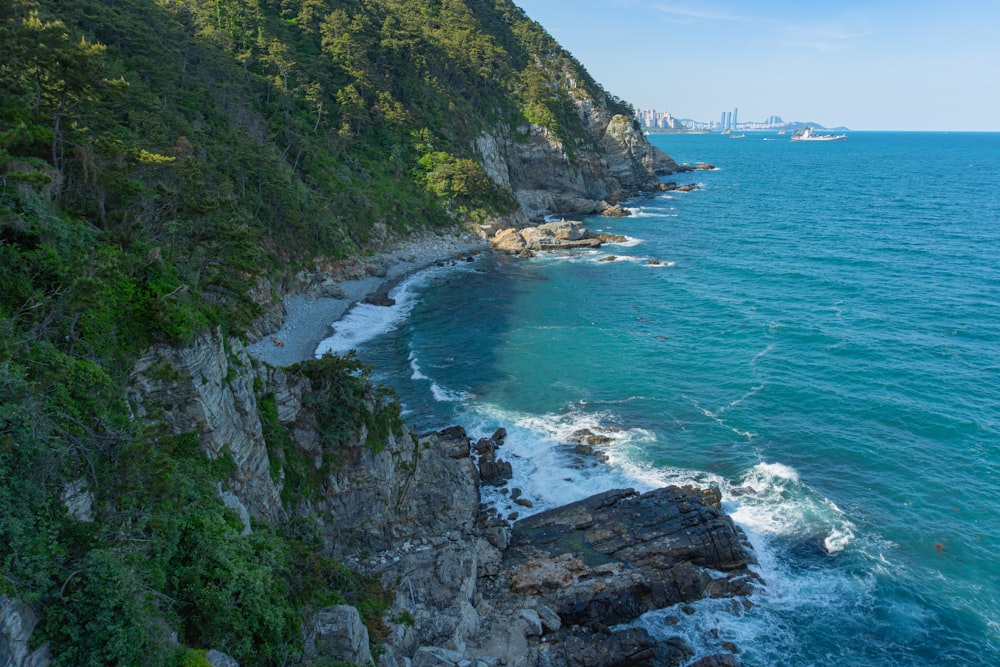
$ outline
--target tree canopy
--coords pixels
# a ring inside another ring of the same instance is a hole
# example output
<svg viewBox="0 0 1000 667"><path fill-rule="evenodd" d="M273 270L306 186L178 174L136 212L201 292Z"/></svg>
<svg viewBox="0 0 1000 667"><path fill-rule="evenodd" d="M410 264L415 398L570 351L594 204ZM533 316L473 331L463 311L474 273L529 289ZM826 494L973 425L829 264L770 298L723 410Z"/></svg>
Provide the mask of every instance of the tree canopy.
<svg viewBox="0 0 1000 667"><path fill-rule="evenodd" d="M399 235L509 213L516 204L511 193L488 178L473 152L476 137L499 124L516 130L534 121L568 142L581 131L566 82L567 72L612 111L628 111L510 0L4 0L0 5L0 570L0 591L37 606L46 620L39 636L50 643L59 665L197 664L198 650L223 647L246 665L281 664L294 650L301 608L311 603L303 576L333 581L345 600L366 588L335 565L315 558L316 544L279 526L260 526L248 537L214 492L229 470L197 452L195 439L136 424L123 397L127 376L140 352L157 343L182 345L212 325L239 334L262 311L247 287L287 276L319 260L353 256L371 249L381 228ZM70 517L63 498L82 485L97 497L93 523ZM220 606L231 610L223 620L209 613Z"/></svg>

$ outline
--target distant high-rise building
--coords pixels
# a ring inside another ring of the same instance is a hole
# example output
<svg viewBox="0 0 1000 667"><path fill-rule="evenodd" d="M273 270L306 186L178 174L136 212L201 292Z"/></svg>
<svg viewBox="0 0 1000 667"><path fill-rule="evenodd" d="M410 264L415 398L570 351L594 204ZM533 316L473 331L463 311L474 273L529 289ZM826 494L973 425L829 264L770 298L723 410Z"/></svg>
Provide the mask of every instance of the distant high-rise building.
<svg viewBox="0 0 1000 667"><path fill-rule="evenodd" d="M732 113L732 123L731 125L732 129L736 129L737 124L738 122L737 118L738 114L738 108L734 106L734 109Z"/></svg>
<svg viewBox="0 0 1000 667"><path fill-rule="evenodd" d="M726 120L726 113L724 110L721 115L720 122L720 130L724 129L727 127Z"/></svg>

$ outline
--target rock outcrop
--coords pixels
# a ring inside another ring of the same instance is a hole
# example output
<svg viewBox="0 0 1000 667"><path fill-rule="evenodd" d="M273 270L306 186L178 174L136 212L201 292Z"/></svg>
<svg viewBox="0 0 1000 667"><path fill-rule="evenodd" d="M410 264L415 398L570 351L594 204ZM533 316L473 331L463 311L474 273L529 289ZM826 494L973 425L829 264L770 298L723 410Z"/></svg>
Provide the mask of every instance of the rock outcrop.
<svg viewBox="0 0 1000 667"><path fill-rule="evenodd" d="M509 228L498 232L491 241L494 249L508 254L520 256L529 256L538 251L545 251L598 248L604 242L599 235L592 234L577 221L568 221L564 220L521 229Z"/></svg>
<svg viewBox="0 0 1000 667"><path fill-rule="evenodd" d="M136 415L141 419L166 425L172 434L197 433L202 450L212 458L231 455L237 469L229 481L233 492L252 514L273 521L280 521L286 517L280 501L280 490L270 476L270 463L262 429L254 387L255 374L253 362L238 338L225 336L218 328L196 338L192 344L183 348L160 346L152 348L137 362L131 377L130 402Z"/></svg>
<svg viewBox="0 0 1000 667"><path fill-rule="evenodd" d="M417 436L405 429L391 430L374 443L366 426L333 449L323 440L317 399L324 389L298 368L276 369L251 362L240 342L215 331L199 338L188 349L153 349L136 367L131 398L137 417L162 419L174 433L196 432L207 456L231 455L237 466L231 480L217 490L228 506L252 516L280 523L289 517L307 516L319 526L327 554L379 579L396 597L386 620L390 630L379 665L520 665L524 667L570 665L677 664L694 656L679 638L652 637L640 629L610 630L648 611L710 597L731 597L745 602L752 589L751 556L742 534L720 510L718 491L670 487L642 494L629 490L610 491L564 507L536 514L511 525L480 503L480 484L506 485L513 471L500 456L506 433L502 430L473 444L462 427L454 427ZM305 647L316 658L365 663L363 635L350 608L333 608L316 613L304 630ZM263 400L272 401L278 423L290 437L284 451L268 451L259 411ZM537 233L565 244L588 240L578 223L556 223ZM295 462L310 480L309 492L282 501L282 491ZM577 448L605 444L603 434L580 431L573 438ZM25 665L28 630L5 634L25 641L0 645L18 647L18 666ZM385 409L385 399L374 392L365 398L367 410ZM5 618L23 618L8 613L12 603L3 597ZM736 659L723 650L719 665Z"/></svg>
<svg viewBox="0 0 1000 667"><path fill-rule="evenodd" d="M631 490L608 491L582 501L524 519L515 524L509 548L504 552L504 566L515 592L540 595L565 624L586 626L620 624L651 610L708 597L746 596L750 593L749 556L743 535L719 509L717 491L674 487L666 487L640 495Z"/></svg>
<svg viewBox="0 0 1000 667"><path fill-rule="evenodd" d="M544 127L532 124L517 128L498 127L478 138L474 148L485 171L498 185L511 189L528 219L538 221L551 214L574 215L600 213L623 199L645 191L659 190L659 176L685 170L668 155L650 144L634 119L628 116L612 114L605 106L597 103L567 70L555 85L565 87L581 122L585 136L566 142Z"/></svg>
<svg viewBox="0 0 1000 667"><path fill-rule="evenodd" d="M430 539L378 558L372 568L397 595L391 617L409 619L407 624L394 624L384 664L402 664L408 658L415 664L451 665L468 664L540 666L545 665L674 665L694 655L681 638L653 638L641 629L611 631L608 626L631 621L647 611L707 597L744 598L751 593L754 576L748 568L753 559L742 534L718 507L718 491L670 487L642 494L629 490L610 491L564 507L537 514L513 525L505 550L476 534Z"/></svg>
<svg viewBox="0 0 1000 667"><path fill-rule="evenodd" d="M323 657L335 657L341 661L356 665L368 665L373 662L369 644L369 634L357 609L348 605L337 605L317 611L308 622L304 630L304 641L303 656L306 661Z"/></svg>
<svg viewBox="0 0 1000 667"><path fill-rule="evenodd" d="M0 593L0 667L47 667L51 662L51 655L46 644L36 650L32 650L30 638L39 620L31 608L16 599Z"/></svg>

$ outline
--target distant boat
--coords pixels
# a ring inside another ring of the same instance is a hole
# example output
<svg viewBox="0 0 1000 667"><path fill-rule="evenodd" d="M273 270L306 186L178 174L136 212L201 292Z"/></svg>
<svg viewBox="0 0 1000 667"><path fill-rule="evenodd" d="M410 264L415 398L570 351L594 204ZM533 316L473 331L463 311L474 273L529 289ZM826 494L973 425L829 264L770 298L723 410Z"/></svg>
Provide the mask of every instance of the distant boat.
<svg viewBox="0 0 1000 667"><path fill-rule="evenodd" d="M728 138L735 139L741 139L746 138L746 134L731 134Z"/></svg>
<svg viewBox="0 0 1000 667"><path fill-rule="evenodd" d="M836 135L826 135L816 134L810 126L806 126L805 128L794 133L791 137L791 141L829 141L844 140L848 137L846 134Z"/></svg>

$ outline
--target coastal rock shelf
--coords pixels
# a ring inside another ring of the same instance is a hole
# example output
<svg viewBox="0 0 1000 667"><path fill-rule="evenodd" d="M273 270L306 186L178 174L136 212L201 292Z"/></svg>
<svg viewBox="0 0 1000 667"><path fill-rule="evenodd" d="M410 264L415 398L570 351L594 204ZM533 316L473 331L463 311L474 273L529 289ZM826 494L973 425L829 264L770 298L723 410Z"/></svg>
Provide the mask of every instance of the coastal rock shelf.
<svg viewBox="0 0 1000 667"><path fill-rule="evenodd" d="M460 665L553 665L678 664L693 654L680 638L656 639L640 629L611 630L610 626L631 622L646 612L707 598L734 598L738 609L747 608L756 576L749 568L754 558L744 535L721 510L718 490L671 486L640 494L631 489L607 491L578 502L530 516L512 525L485 511L476 511L475 525L436 536L428 530L424 538L410 539L358 564L396 591L396 601L389 618L407 618L407 623L394 624L381 665ZM440 443L426 450L454 461L491 448L481 440L474 448L458 426L421 436L419 441ZM455 482L424 477L425 485L444 485ZM736 664L732 654L722 654L716 664ZM469 476L478 493L478 474Z"/></svg>
<svg viewBox="0 0 1000 667"><path fill-rule="evenodd" d="M495 235L491 242L494 249L508 254L526 257L533 256L536 251L568 250L575 249L588 249L600 247L604 241L599 235L594 235L582 226L581 222L564 220L520 229L510 228L502 230Z"/></svg>

